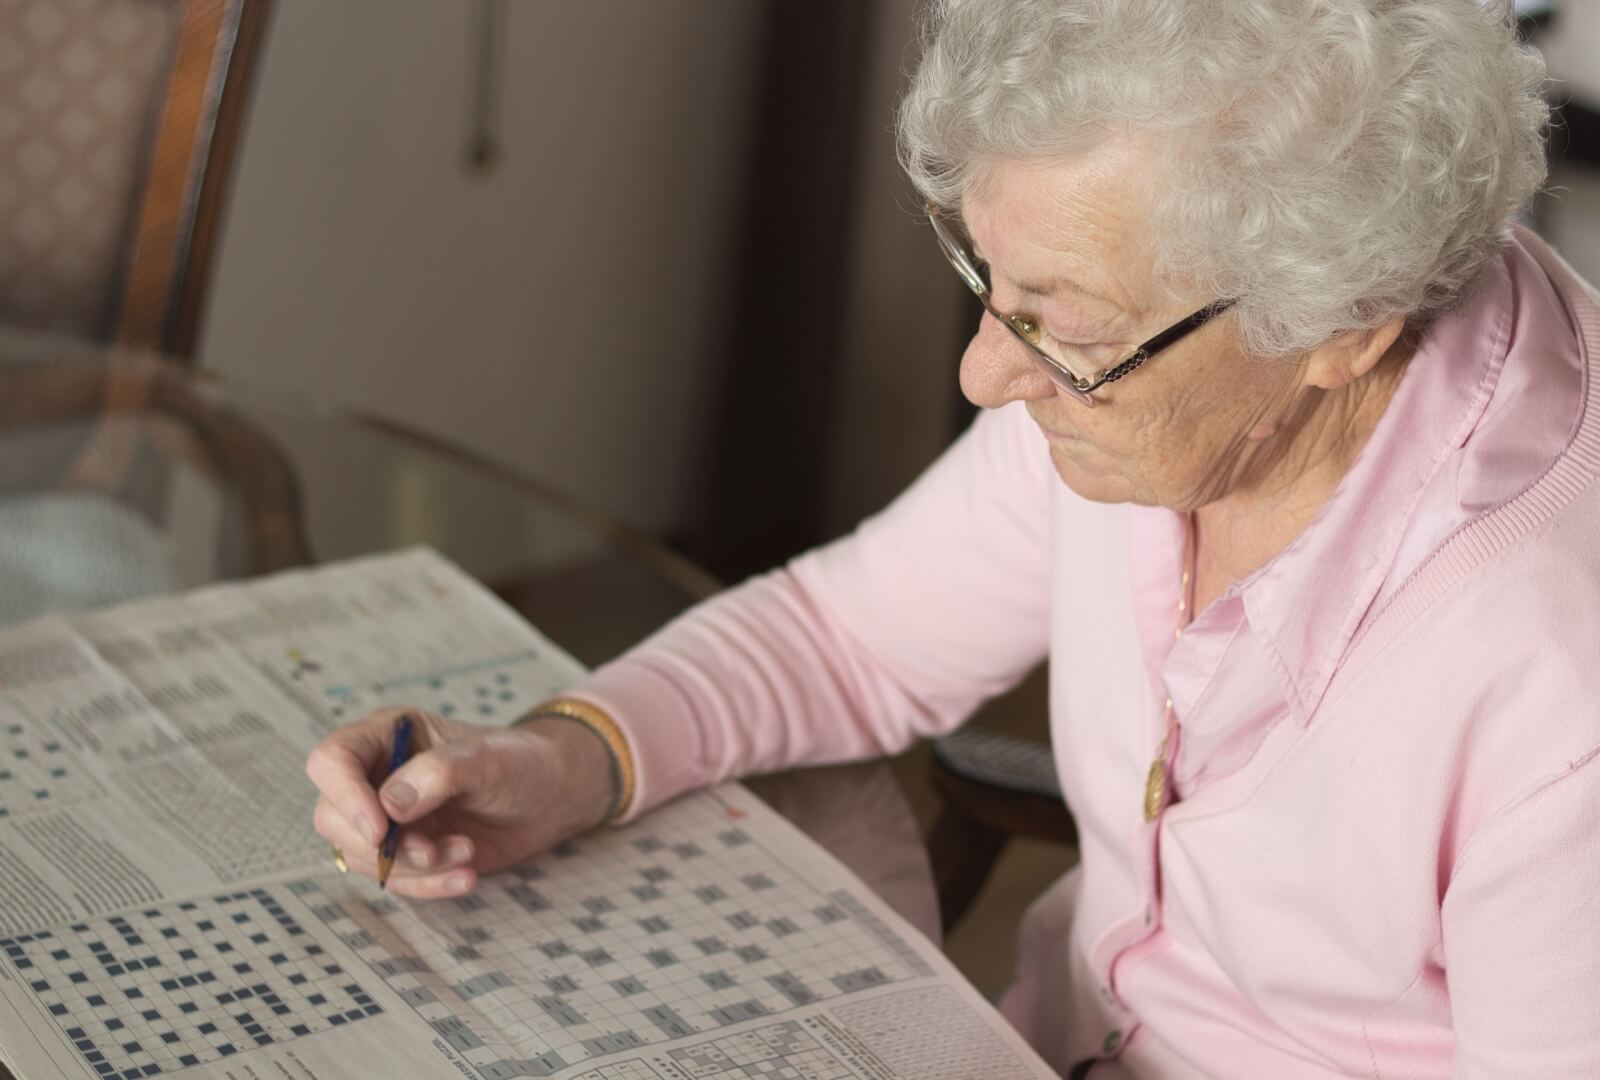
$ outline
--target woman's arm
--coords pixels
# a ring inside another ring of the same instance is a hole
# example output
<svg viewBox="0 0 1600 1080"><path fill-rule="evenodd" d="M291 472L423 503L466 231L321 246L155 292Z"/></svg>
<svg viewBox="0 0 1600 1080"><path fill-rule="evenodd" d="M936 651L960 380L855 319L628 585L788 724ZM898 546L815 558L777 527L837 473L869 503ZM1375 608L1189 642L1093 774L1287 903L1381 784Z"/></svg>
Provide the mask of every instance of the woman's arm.
<svg viewBox="0 0 1600 1080"><path fill-rule="evenodd" d="M595 674L571 693L609 713L624 731L634 756L639 787L628 817L690 789L733 776L896 752L918 736L942 733L959 724L977 704L1014 684L1044 656L1048 642L1052 491L1058 485L1042 438L1020 404L985 414L887 510L864 523L855 533L703 604Z"/></svg>

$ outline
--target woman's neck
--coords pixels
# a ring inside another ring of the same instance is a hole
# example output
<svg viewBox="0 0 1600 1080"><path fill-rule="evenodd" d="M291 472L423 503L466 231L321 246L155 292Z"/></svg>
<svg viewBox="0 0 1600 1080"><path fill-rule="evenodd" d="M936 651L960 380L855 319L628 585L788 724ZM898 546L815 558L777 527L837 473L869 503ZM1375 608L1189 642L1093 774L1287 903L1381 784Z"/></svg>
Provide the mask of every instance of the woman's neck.
<svg viewBox="0 0 1600 1080"><path fill-rule="evenodd" d="M1232 584L1268 563L1310 525L1354 464L1395 394L1413 350L1397 345L1369 374L1334 391L1314 390L1298 405L1296 423L1283 425L1283 444L1273 448L1272 464L1253 482L1194 512L1195 613L1201 611Z"/></svg>

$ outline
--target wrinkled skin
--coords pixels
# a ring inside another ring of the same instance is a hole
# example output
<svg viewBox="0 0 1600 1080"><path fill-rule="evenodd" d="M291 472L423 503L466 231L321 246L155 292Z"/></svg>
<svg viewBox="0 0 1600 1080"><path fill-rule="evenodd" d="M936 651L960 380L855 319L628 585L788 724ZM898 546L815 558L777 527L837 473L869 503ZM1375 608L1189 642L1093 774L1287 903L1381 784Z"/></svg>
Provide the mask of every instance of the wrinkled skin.
<svg viewBox="0 0 1600 1080"><path fill-rule="evenodd" d="M1079 495L1102 502L1131 502L1196 514L1201 605L1275 554L1306 526L1343 477L1392 396L1408 358L1399 343L1404 323L1399 317L1374 330L1344 334L1299 357L1260 358L1244 352L1230 311L1163 352L1129 377L1095 391L1097 407L1091 410L1056 390L1023 345L987 314L962 358L962 390L976 405L992 408L1021 400L1045 437L1056 472ZM989 266L995 306L1003 312L1025 311L1039 317L1047 348L1087 371L1217 299L1157 278L1150 224L1161 168L1153 147L1135 136L1109 137L1082 156L1062 161L1003 160L991 163L961 212L977 253Z"/></svg>

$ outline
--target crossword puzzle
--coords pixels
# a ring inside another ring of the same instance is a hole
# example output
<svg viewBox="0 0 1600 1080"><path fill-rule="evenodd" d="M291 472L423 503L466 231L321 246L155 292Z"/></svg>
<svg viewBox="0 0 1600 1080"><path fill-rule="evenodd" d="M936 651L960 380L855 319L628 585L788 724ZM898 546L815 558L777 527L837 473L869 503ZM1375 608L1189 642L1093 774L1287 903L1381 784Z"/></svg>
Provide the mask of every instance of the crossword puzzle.
<svg viewBox="0 0 1600 1080"><path fill-rule="evenodd" d="M709 798L677 808L685 833L712 838L701 844L637 827L606 833L484 882L477 894L448 903L417 905L390 898L364 899L341 879L299 881L290 887L486 1080L545 1076L583 1061L786 1012L808 1004L932 973L914 950L848 892L822 893L800 880L738 827L732 810Z"/></svg>
<svg viewBox="0 0 1600 1080"><path fill-rule="evenodd" d="M180 903L58 930L0 940L0 950L23 982L30 984L67 1041L98 1075L109 1080L130 1080L166 1073L361 1020L383 1012L349 973L330 960L268 889L255 889L197 901Z"/></svg>
<svg viewBox="0 0 1600 1080"><path fill-rule="evenodd" d="M33 730L31 725L7 719L0 719L0 820L32 810L54 809L66 803L99 794L100 788L88 775L82 772L60 742L50 735Z"/></svg>
<svg viewBox="0 0 1600 1080"><path fill-rule="evenodd" d="M857 1080L859 1076L795 1021L786 1021L674 1050L653 1059L655 1066L642 1058L606 1065L580 1074L574 1080L698 1080L702 1078L722 1078L726 1080Z"/></svg>

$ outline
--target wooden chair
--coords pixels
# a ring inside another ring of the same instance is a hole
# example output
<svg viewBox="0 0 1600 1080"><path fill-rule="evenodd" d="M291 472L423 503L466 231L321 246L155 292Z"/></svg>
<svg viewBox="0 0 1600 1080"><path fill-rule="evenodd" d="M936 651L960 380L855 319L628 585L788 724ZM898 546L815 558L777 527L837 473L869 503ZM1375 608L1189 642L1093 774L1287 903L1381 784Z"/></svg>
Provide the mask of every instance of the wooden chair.
<svg viewBox="0 0 1600 1080"><path fill-rule="evenodd" d="M0 6L0 322L132 346L192 362L220 217L268 8L268 0L8 0Z"/></svg>
<svg viewBox="0 0 1600 1080"><path fill-rule="evenodd" d="M262 572L309 560L294 473L269 439L205 400L178 366L193 367L213 253L270 0L0 0L0 382L6 389L0 431L8 456L0 483L0 542L13 554L43 543L53 565L103 564L109 551L157 553L178 469L189 467L221 489L229 510L218 552L245 553L233 573ZM157 587L165 580L154 566L139 578ZM71 537L70 551L43 535Z"/></svg>

